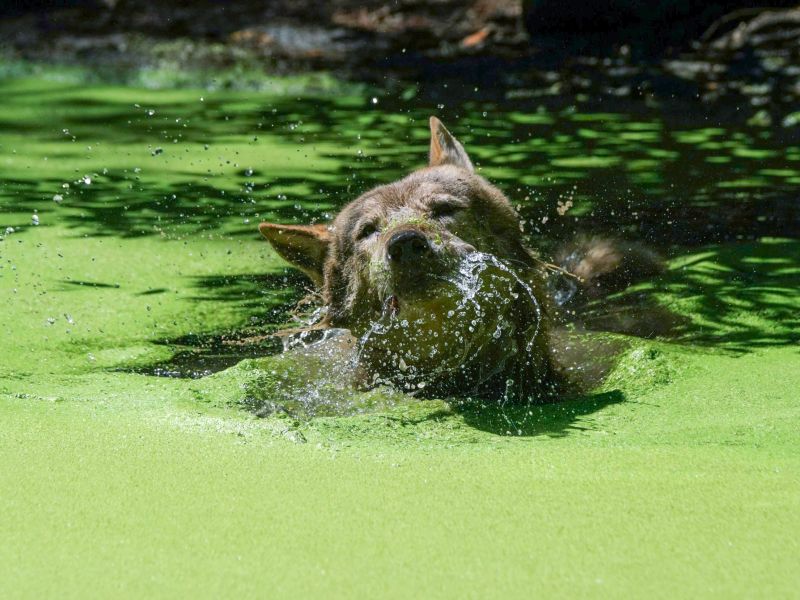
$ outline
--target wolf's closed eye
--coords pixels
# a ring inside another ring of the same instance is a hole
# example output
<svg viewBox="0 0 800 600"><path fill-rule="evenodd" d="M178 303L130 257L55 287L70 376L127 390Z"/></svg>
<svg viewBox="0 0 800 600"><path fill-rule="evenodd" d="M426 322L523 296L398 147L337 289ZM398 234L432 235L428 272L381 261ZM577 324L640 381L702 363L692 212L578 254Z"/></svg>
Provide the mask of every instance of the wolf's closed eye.
<svg viewBox="0 0 800 600"><path fill-rule="evenodd" d="M356 235L356 239L360 241L368 238L377 233L378 233L378 227L376 223L366 223L360 227L357 231Z"/></svg>
<svg viewBox="0 0 800 600"><path fill-rule="evenodd" d="M442 202L433 204L430 209L430 214L432 218L440 218L452 216L467 207L460 204L452 202Z"/></svg>

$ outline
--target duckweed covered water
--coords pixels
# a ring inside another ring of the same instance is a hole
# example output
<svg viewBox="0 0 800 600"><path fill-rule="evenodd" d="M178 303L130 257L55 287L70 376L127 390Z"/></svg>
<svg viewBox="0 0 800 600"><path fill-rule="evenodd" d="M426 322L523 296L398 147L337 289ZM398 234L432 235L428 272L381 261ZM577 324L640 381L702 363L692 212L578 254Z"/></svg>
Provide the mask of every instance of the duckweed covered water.
<svg viewBox="0 0 800 600"><path fill-rule="evenodd" d="M1 594L5 596L162 595L376 595L387 596L614 595L791 595L796 588L800 498L798 442L800 263L797 192L800 181L800 144L791 130L729 129L704 119L656 112L577 112L568 105L496 104L467 99L445 107L378 96L300 96L75 86L37 79L2 82L0 121L0 457ZM482 170L518 203L533 245L548 250L558 238L577 229L628 234L664 250L671 259L665 276L584 308L571 333L588 363L611 355L610 370L590 392L547 406L492 406L464 400L420 400L383 389L356 395L334 382L312 384L326 357L279 355L280 342L265 335L286 325L307 283L281 262L255 232L257 222L324 220L366 187L391 180L425 161L428 114L438 114L462 140ZM289 404L312 391L349 408L297 418L303 408Z"/></svg>

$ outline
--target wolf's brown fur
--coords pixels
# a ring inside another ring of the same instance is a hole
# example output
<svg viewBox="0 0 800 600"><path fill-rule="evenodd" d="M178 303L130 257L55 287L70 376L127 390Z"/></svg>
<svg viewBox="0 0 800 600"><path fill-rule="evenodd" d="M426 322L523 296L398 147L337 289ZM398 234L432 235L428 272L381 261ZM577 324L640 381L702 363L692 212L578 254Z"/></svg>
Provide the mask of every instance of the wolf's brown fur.
<svg viewBox="0 0 800 600"><path fill-rule="evenodd" d="M431 118L430 164L393 183L370 190L343 208L331 225L294 226L262 223L259 229L282 257L295 264L320 286L327 311L326 326L349 329L354 336L367 339L359 358L366 382L403 380L405 386L440 393L477 393L493 395L508 392L510 384L525 397L550 395L558 386L560 378L553 361L550 335L552 310L544 270L524 244L518 215L502 192L476 173L463 147L435 117ZM450 276L464 256L477 252L495 257L512 266L519 279L508 284L506 298L480 310L469 326L452 322L453 302L443 291L439 282ZM610 245L605 251L599 247L583 247L575 265L584 281L595 281L589 262L603 267L622 260ZM386 317L387 311L409 325L391 329L375 343L368 338L376 322ZM501 337L494 321L512 324Z"/></svg>
<svg viewBox="0 0 800 600"><path fill-rule="evenodd" d="M664 269L662 259L656 252L640 243L596 236L579 236L572 242L562 246L557 253L555 259L558 265L576 276L580 282L580 293L587 299L597 298L623 289L635 281L660 274Z"/></svg>

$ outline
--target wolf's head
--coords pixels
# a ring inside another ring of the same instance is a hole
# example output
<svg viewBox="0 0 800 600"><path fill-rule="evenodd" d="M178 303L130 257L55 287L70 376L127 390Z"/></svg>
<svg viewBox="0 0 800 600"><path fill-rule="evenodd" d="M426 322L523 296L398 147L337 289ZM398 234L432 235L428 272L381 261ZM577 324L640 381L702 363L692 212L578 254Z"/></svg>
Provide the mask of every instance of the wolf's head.
<svg viewBox="0 0 800 600"><path fill-rule="evenodd" d="M367 192L346 206L330 225L293 226L263 223L258 227L278 253L301 269L322 289L329 326L347 328L359 337L375 333L375 324L390 319L404 327L385 326L366 351L381 354L385 371L399 370L423 373L435 367L451 373L469 362L470 349L484 348L483 361L500 359L487 357L486 353L512 355L522 331L542 330L541 274L522 241L519 218L504 195L476 172L464 148L436 118L432 116L429 164L400 180ZM473 276L473 292L488 285L492 299L482 304L464 302L463 278ZM486 263L476 269L465 265L473 257L497 259L514 268L514 275Z"/></svg>

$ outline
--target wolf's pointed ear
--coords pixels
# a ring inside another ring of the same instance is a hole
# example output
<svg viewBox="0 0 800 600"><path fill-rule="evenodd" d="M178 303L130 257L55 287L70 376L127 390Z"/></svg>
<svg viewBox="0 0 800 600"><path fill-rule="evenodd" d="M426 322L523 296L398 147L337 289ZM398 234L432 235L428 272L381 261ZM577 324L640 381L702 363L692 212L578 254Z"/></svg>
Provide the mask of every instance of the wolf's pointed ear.
<svg viewBox="0 0 800 600"><path fill-rule="evenodd" d="M323 283L323 269L331 237L327 225L322 224L314 225L285 225L269 223L261 223L258 230L270 243L280 256L305 272L320 288Z"/></svg>
<svg viewBox="0 0 800 600"><path fill-rule="evenodd" d="M429 166L450 165L458 166L469 171L475 171L469 157L461 144L455 139L438 118L431 116L430 121L431 138L429 162Z"/></svg>

